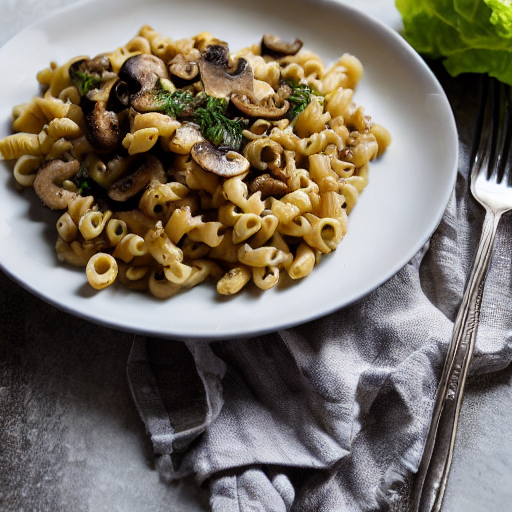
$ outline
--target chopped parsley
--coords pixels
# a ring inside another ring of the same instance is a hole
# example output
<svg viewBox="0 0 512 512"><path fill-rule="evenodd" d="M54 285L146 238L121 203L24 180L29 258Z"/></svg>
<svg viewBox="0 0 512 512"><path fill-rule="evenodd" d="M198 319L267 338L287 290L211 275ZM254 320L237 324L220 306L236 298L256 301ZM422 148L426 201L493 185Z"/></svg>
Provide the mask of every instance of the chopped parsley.
<svg viewBox="0 0 512 512"><path fill-rule="evenodd" d="M194 98L190 92L186 90L182 90L178 89L174 91L168 91L159 84L154 93L156 101L159 105L159 110L168 115L175 118L180 116L189 109L194 100Z"/></svg>
<svg viewBox="0 0 512 512"><path fill-rule="evenodd" d="M208 96L204 105L196 109L194 113L194 121L199 125L202 135L209 141L217 146L228 148L232 150L239 151L242 145L243 139L242 133L247 123L245 119L241 118L229 119L226 114L228 105L227 101L221 98L216 98Z"/></svg>
<svg viewBox="0 0 512 512"><path fill-rule="evenodd" d="M74 82L81 96L85 95L91 90L99 87L102 81L100 77L96 75L93 75L85 71L76 71L73 75Z"/></svg>
<svg viewBox="0 0 512 512"><path fill-rule="evenodd" d="M288 117L292 120L305 110L311 101L311 96L320 96L316 92L311 89L308 85L304 84L293 84L291 81L286 83L291 87L292 91L290 95L286 98L290 103L290 108L288 111Z"/></svg>
<svg viewBox="0 0 512 512"><path fill-rule="evenodd" d="M190 91L179 89L172 91L165 89L159 82L154 92L158 110L172 117L189 120L197 124L200 128L202 135L213 144L217 146L237 151L241 148L243 140L242 132L247 124L247 120L240 118L229 119L227 112L228 100L217 98L201 93L194 97Z"/></svg>

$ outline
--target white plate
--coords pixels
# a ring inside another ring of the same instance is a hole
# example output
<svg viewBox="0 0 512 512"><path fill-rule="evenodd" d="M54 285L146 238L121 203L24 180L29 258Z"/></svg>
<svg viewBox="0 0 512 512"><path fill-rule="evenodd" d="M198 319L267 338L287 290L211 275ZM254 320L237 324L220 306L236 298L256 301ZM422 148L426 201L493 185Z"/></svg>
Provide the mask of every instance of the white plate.
<svg viewBox="0 0 512 512"><path fill-rule="evenodd" d="M365 75L356 92L355 99L375 121L385 125L392 133L393 143L383 158L372 163L369 184L350 216L348 234L336 251L324 259L309 277L291 285L262 292L250 289L230 298L219 297L213 286L203 285L163 302L148 295L135 293L116 285L97 293L87 285L84 270L59 265L54 254L56 214L44 209L31 189L22 194L16 192L8 163L0 162L0 264L6 273L33 293L68 312L114 328L163 337L182 338L210 338L245 337L296 325L337 310L359 299L387 280L409 261L428 239L440 221L455 182L458 152L458 138L450 106L438 82L417 54L391 29L355 10L335 3L306 0L260 0L256 2L236 0L190 0L186 2L150 0L104 0L75 4L23 31L0 49L0 138L10 133L11 106L27 101L38 92L35 74L53 60L61 64L74 55L94 55L124 45L144 23L175 39L190 36L205 30L228 42L232 51L256 42L267 31L288 39L300 36L307 48L320 54L328 64L346 52L355 54L364 64Z"/></svg>

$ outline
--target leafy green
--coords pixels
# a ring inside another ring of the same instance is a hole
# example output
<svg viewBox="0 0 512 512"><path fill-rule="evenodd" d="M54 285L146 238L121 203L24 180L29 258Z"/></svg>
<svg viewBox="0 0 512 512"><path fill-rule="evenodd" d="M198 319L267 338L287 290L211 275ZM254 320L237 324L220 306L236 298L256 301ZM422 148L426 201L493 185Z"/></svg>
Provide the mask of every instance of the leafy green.
<svg viewBox="0 0 512 512"><path fill-rule="evenodd" d="M308 86L309 85L298 83L300 84L295 84L291 82L286 82L287 84L292 90L291 94L286 98L290 103L290 107L288 111L288 117L293 120L297 116L303 111L304 111L311 101L311 97L314 95L317 96L319 95Z"/></svg>
<svg viewBox="0 0 512 512"><path fill-rule="evenodd" d="M169 116L176 118L183 114L189 107L192 103L194 99L190 91L178 89L174 91L169 91L159 85L155 91L155 97L159 105L159 109Z"/></svg>
<svg viewBox="0 0 512 512"><path fill-rule="evenodd" d="M512 0L395 0L396 7L402 15L404 27L403 37L420 53L430 58L442 58L446 68L453 77L466 72L487 73L512 86Z"/></svg>
<svg viewBox="0 0 512 512"><path fill-rule="evenodd" d="M243 139L242 132L248 122L241 118L229 119L227 116L227 101L221 98L207 96L204 106L198 107L194 113L194 121L199 125L202 135L213 144L234 150L239 151L242 145Z"/></svg>
<svg viewBox="0 0 512 512"><path fill-rule="evenodd" d="M85 71L76 71L73 76L75 85L77 88L81 96L86 95L91 89L98 88L101 84L101 79L99 76L93 75Z"/></svg>
<svg viewBox="0 0 512 512"><path fill-rule="evenodd" d="M241 147L243 140L242 132L248 122L241 118L229 119L227 112L228 103L226 99L212 97L202 93L194 97L190 91L182 89L171 91L164 88L161 84L157 84L154 94L158 110L170 116L195 122L200 128L202 135L213 144L238 151Z"/></svg>

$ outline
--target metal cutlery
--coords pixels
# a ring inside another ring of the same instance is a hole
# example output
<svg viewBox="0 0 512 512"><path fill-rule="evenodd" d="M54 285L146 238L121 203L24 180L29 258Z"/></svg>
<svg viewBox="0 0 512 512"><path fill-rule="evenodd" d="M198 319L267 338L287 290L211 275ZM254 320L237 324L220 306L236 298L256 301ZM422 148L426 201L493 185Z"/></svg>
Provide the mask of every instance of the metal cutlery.
<svg viewBox="0 0 512 512"><path fill-rule="evenodd" d="M491 258L497 227L503 214L512 209L512 120L510 87L486 76L482 85L482 99L471 165L470 181L472 194L486 210L480 241L466 285L462 301L454 326L453 335L447 354L438 389L430 428L413 490L412 503L414 512L440 512L451 466L460 412L466 379L474 348L485 280Z"/></svg>

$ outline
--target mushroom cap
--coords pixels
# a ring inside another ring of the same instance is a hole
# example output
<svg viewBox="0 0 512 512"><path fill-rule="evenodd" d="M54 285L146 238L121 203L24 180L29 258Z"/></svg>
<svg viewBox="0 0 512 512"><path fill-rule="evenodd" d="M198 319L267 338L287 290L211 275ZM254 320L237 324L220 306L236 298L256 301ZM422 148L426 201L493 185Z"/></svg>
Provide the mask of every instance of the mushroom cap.
<svg viewBox="0 0 512 512"><path fill-rule="evenodd" d="M252 92L254 76L253 71L246 59L240 57L234 71L229 68L229 51L226 45L210 45L202 55L198 62L201 77L206 94L219 98L227 98L231 93L240 91L246 93Z"/></svg>
<svg viewBox="0 0 512 512"><path fill-rule="evenodd" d="M127 107L122 103L127 101L121 97L122 82L115 77L106 83L99 89L94 89L88 92L86 96L82 97L81 106L85 116L85 120L86 136L89 143L100 153L106 153L115 150L121 141L123 135L121 131L119 118L117 114Z"/></svg>
<svg viewBox="0 0 512 512"><path fill-rule="evenodd" d="M204 50L202 54L201 61L210 63L215 66L223 68L227 68L229 63L229 48L227 44L209 44Z"/></svg>
<svg viewBox="0 0 512 512"><path fill-rule="evenodd" d="M268 33L263 35L261 43L261 55L268 55L277 58L285 56L295 55L303 47L303 42L297 38L292 42L283 41L282 39L277 36Z"/></svg>
<svg viewBox="0 0 512 512"><path fill-rule="evenodd" d="M257 117L261 118L274 119L282 117L288 110L290 105L288 101L284 99L276 93L267 96L257 103L253 103L251 99L247 94L231 94L231 102L243 113L250 117Z"/></svg>
<svg viewBox="0 0 512 512"><path fill-rule="evenodd" d="M234 151L222 151L207 141L197 143L192 146L191 155L195 162L204 169L220 176L229 178L240 175L248 171L250 166L249 161L242 155Z"/></svg>
<svg viewBox="0 0 512 512"><path fill-rule="evenodd" d="M158 78L169 78L167 67L163 60L151 54L139 54L129 58L124 62L119 71L119 78L127 84L131 95L136 95L143 91L147 91L153 89L157 82Z"/></svg>
<svg viewBox="0 0 512 512"><path fill-rule="evenodd" d="M79 57L75 60L71 62L68 69L68 73L71 79L74 79L77 73L77 72L86 70L88 71L92 71L89 66L89 63L92 62L90 58L83 56L85 57Z"/></svg>
<svg viewBox="0 0 512 512"><path fill-rule="evenodd" d="M126 83L120 80L116 80L111 89L111 93L108 100L107 105L107 109L116 113L120 112L125 109L129 107L129 92L128 87Z"/></svg>
<svg viewBox="0 0 512 512"><path fill-rule="evenodd" d="M113 200L122 202L131 198L144 189L152 182L157 181L161 183L167 183L165 170L159 159L149 153L145 153L136 163L133 170L114 183L108 190L108 196Z"/></svg>
<svg viewBox="0 0 512 512"><path fill-rule="evenodd" d="M139 54L127 59L123 64L119 72L119 78L127 84L129 97L131 106L137 111L144 112L158 110L155 100L154 90L159 79L168 79L169 75L166 64L159 58L151 54Z"/></svg>
<svg viewBox="0 0 512 512"><path fill-rule="evenodd" d="M112 70L109 58L106 54L101 54L92 59L84 56L72 60L68 70L69 76L73 79L78 72L85 72L101 77L104 72L108 72Z"/></svg>
<svg viewBox="0 0 512 512"><path fill-rule="evenodd" d="M78 172L80 165L79 160L71 160L67 162L55 159L45 162L38 171L33 184L35 191L44 204L50 208L59 210L66 209L71 200L78 194L64 189L60 186L62 182L73 177Z"/></svg>
<svg viewBox="0 0 512 512"><path fill-rule="evenodd" d="M92 111L85 116L86 136L89 143L100 153L107 153L116 149L121 141L122 137L118 115L112 111L106 110L106 103L102 102L96 102Z"/></svg>
<svg viewBox="0 0 512 512"><path fill-rule="evenodd" d="M131 107L138 112L144 113L147 112L158 111L160 106L159 102L155 101L155 94L150 90L148 91L142 91L138 95L131 96L130 103Z"/></svg>

